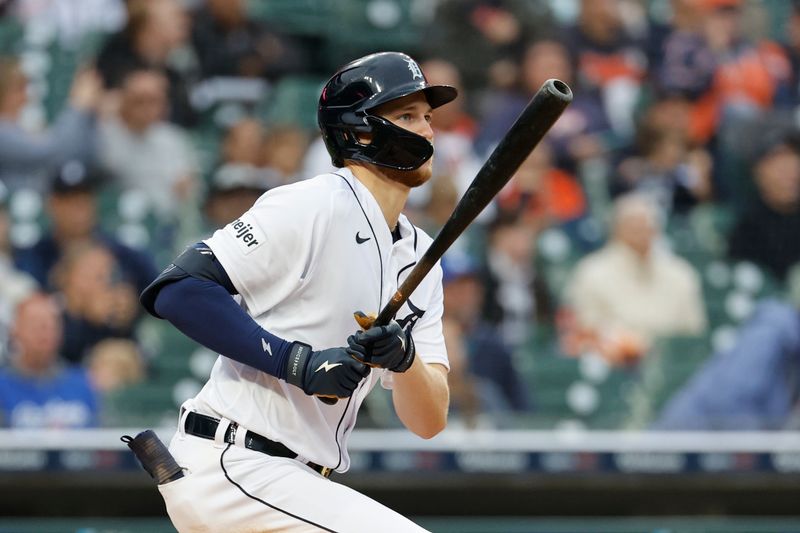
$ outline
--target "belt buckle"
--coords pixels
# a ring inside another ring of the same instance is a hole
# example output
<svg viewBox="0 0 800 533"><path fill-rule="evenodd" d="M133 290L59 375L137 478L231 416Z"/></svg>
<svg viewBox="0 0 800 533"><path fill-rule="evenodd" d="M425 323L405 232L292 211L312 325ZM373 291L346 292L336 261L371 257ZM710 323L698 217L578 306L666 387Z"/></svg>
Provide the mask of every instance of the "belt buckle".
<svg viewBox="0 0 800 533"><path fill-rule="evenodd" d="M332 469L328 467L322 467L319 473L324 477L327 478L331 475Z"/></svg>

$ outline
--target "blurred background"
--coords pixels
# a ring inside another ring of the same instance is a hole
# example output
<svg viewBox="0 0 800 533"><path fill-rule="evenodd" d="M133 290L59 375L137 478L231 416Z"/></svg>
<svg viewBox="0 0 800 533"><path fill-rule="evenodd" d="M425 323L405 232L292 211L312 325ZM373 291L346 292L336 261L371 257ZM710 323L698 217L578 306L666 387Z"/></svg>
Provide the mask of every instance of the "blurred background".
<svg viewBox="0 0 800 533"><path fill-rule="evenodd" d="M176 424L177 407L203 385L216 356L143 312L136 295L183 249L239 216L266 190L332 169L316 127L316 101L323 82L343 63L372 51L403 50L419 60L430 82L456 85L461 96L434 116L436 154L433 179L410 195L407 216L434 235L486 158L536 90L550 77L567 82L575 100L497 198L444 257L445 336L451 363L452 410L448 432L426 443L402 431L386 393L376 389L365 405L352 443L353 469L340 480L441 532L757 532L800 532L800 149L800 2L780 0L2 0L0 15L0 532L172 531L158 492L118 437L153 427L166 442Z"/></svg>

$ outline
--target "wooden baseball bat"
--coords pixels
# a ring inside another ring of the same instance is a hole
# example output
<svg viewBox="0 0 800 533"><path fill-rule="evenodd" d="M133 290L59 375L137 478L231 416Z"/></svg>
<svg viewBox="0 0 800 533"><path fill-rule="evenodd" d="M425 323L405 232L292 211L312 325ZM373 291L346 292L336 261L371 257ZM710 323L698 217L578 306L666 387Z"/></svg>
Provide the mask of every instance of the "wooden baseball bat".
<svg viewBox="0 0 800 533"><path fill-rule="evenodd" d="M572 100L572 92L566 84L559 80L549 79L539 89L478 172L452 213L427 250L376 318L372 326L387 325L403 304L446 251L505 185L527 158Z"/></svg>
<svg viewBox="0 0 800 533"><path fill-rule="evenodd" d="M565 82L555 79L549 79L541 86L478 172L454 210L429 247L385 306L371 324L368 318L358 313L356 319L364 329L388 324L403 304L446 251L468 226L506 184L556 121L572 100L572 91ZM336 398L320 397L326 403L335 404Z"/></svg>

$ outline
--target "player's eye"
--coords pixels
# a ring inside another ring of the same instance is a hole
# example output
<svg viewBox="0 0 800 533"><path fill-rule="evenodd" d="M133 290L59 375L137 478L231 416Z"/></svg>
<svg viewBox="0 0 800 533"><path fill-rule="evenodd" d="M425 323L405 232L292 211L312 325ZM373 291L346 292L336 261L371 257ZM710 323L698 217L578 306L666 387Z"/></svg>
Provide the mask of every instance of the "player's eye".
<svg viewBox="0 0 800 533"><path fill-rule="evenodd" d="M425 114L425 118L426 122L431 123L432 119L432 115L430 114Z"/></svg>

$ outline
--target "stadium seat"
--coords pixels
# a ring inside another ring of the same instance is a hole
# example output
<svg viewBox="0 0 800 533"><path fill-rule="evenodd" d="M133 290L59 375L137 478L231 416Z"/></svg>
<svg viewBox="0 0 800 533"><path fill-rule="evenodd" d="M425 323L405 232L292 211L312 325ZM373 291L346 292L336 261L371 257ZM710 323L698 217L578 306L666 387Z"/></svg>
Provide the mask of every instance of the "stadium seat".
<svg viewBox="0 0 800 533"><path fill-rule="evenodd" d="M331 22L339 18L335 12L336 6L332 0L271 0L267 2L259 1L249 1L249 11L254 19L263 21L272 27L278 28L284 32L292 34L316 36L327 32L330 26L341 27Z"/></svg>
<svg viewBox="0 0 800 533"><path fill-rule="evenodd" d="M710 355L711 351L709 338L704 336L695 337L677 336L659 339L648 354L641 362L639 368L639 377L630 391L630 398L632 413L629 427L639 429L646 428L660 411L666 402L694 373Z"/></svg>
<svg viewBox="0 0 800 533"><path fill-rule="evenodd" d="M290 76L282 79L275 84L271 95L268 99L262 112L263 117L268 125L285 124L294 124L309 131L316 130L316 110L320 92L325 80L321 78L310 76Z"/></svg>

